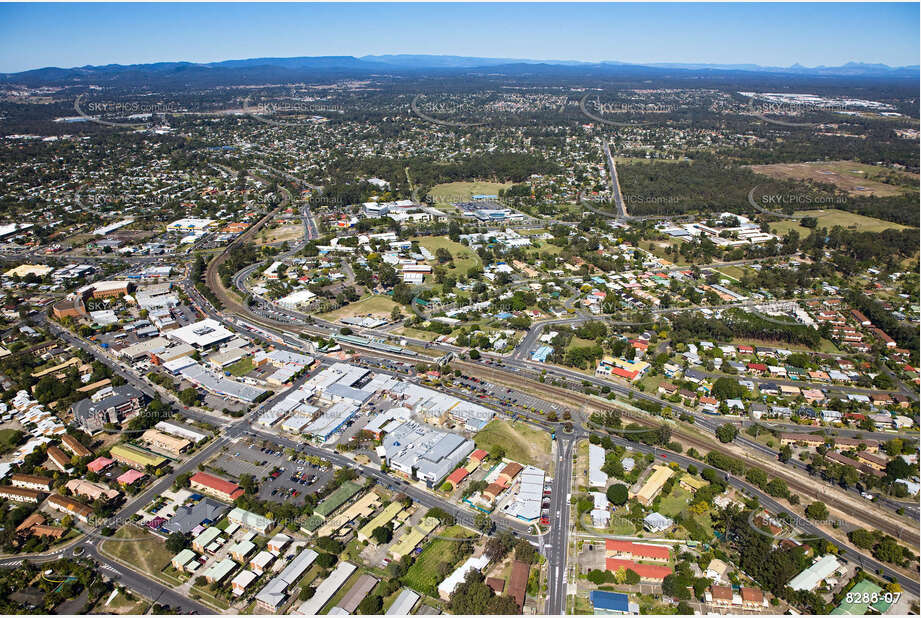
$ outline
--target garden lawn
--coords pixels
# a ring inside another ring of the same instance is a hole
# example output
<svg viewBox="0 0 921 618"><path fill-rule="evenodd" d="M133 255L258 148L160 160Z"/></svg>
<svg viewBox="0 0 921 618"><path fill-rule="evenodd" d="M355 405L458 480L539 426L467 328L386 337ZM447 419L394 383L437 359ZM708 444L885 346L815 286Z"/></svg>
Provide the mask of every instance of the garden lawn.
<svg viewBox="0 0 921 618"><path fill-rule="evenodd" d="M456 542L446 538L438 538L428 543L404 576L404 584L408 587L429 596L437 597L437 586L441 580L438 574L439 565L449 561L451 554L451 546ZM461 526L451 526L437 536L441 537L468 538L477 537L476 533Z"/></svg>

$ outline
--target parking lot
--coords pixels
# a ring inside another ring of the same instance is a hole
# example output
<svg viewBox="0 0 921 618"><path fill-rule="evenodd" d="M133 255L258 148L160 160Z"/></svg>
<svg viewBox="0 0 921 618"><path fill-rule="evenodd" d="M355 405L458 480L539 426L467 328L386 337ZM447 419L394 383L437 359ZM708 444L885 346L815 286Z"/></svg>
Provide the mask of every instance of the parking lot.
<svg viewBox="0 0 921 618"><path fill-rule="evenodd" d="M246 473L255 477L261 488L258 495L260 499L281 502L286 501L302 503L304 495L314 493L327 484L333 475L332 467L321 468L313 466L302 459L291 459L276 447L264 448L258 442L252 446L240 441L211 464L237 479ZM272 474L277 468L279 472L273 479Z"/></svg>

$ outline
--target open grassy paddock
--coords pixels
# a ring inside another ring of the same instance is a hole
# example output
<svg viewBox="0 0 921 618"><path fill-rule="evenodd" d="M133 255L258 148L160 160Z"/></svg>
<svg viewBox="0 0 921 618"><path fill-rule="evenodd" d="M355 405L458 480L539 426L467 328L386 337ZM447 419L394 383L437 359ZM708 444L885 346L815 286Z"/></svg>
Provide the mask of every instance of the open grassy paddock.
<svg viewBox="0 0 921 618"><path fill-rule="evenodd" d="M162 579L168 577L162 571L170 562L172 555L166 547L165 542L147 530L131 525L127 525L118 529L112 537L102 542L100 549L115 558L136 567L139 571L150 574Z"/></svg>
<svg viewBox="0 0 921 618"><path fill-rule="evenodd" d="M430 542L417 557L405 576L405 582L408 587L417 591L429 594L434 591L441 580L438 567L443 563L452 562L451 558L453 546L457 541L450 540L454 538L476 538L478 534L461 526L456 525L446 529L438 535L438 538Z"/></svg>
<svg viewBox="0 0 921 618"><path fill-rule="evenodd" d="M797 211L797 215L815 217L818 221L817 227L831 228L837 225L845 228L865 232L878 232L888 229L906 229L907 226L857 214L835 209L824 209L820 210ZM802 226L795 220L786 220L771 223L771 232L782 236L792 229L798 232L802 238L806 236L812 231Z"/></svg>
<svg viewBox="0 0 921 618"><path fill-rule="evenodd" d="M506 189L512 186L512 183L476 182L456 182L440 184L432 188L429 193L436 203L450 203L464 201L469 201L473 195L498 195L500 190Z"/></svg>
<svg viewBox="0 0 921 618"><path fill-rule="evenodd" d="M481 263L478 255L470 248L451 240L445 236L431 236L427 237L415 237L410 240L415 241L434 255L439 248L445 248L451 253L453 260L444 265L451 273L462 274L466 274L471 267L477 266ZM430 262L433 267L438 264L437 259ZM455 268L450 269L452 262Z"/></svg>
<svg viewBox="0 0 921 618"><path fill-rule="evenodd" d="M371 295L349 304L334 311L318 315L319 318L329 321L334 321L345 318L370 315L389 320L393 307L398 306L389 296ZM404 316L406 312L404 309Z"/></svg>
<svg viewBox="0 0 921 618"><path fill-rule="evenodd" d="M523 464L530 464L548 470L551 447L550 435L546 432L535 428L521 421L508 421L496 418L475 436L475 443L477 447L488 451L494 446L500 446L505 449L506 457Z"/></svg>

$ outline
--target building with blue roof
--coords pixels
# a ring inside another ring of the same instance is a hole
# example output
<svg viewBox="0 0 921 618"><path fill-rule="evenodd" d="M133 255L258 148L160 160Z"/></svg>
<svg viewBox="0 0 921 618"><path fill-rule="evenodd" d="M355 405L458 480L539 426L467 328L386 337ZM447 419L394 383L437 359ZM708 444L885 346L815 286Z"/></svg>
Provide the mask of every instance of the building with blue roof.
<svg viewBox="0 0 921 618"><path fill-rule="evenodd" d="M546 360L553 351L553 348L550 346L544 345L535 350L532 354L532 360L538 362L546 362Z"/></svg>
<svg viewBox="0 0 921 618"><path fill-rule="evenodd" d="M590 591L590 599L594 607L594 615L618 615L639 614L639 609L637 603L630 603L628 595L623 593L612 592L597 590Z"/></svg>

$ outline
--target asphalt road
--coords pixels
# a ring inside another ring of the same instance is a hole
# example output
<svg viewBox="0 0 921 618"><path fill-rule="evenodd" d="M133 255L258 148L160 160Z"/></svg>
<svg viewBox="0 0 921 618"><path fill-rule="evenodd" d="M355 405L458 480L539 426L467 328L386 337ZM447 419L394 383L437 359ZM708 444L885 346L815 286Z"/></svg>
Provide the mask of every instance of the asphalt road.
<svg viewBox="0 0 921 618"><path fill-rule="evenodd" d="M547 614L562 615L566 613L566 601L568 554L570 524L570 507L573 454L578 438L574 435L557 432L557 456L555 478L560 480L559 485L555 484L551 502L552 526L550 530L548 544L544 551L548 562L549 585L548 601L544 610Z"/></svg>
<svg viewBox="0 0 921 618"><path fill-rule="evenodd" d="M598 386L608 386L612 390L628 396L632 391L633 396L657 402L672 408L677 411L694 415L696 425L714 434L720 423L712 417L660 400L656 397L591 376L524 360L500 357L501 361L511 370L518 372L536 370L547 370L548 373L562 375L578 381L586 380ZM561 583L565 576L565 570L562 574L551 572L551 588L557 592L550 597L550 605L565 605L565 601L557 596L565 593L565 586ZM741 445L775 459L777 452L760 443L740 435L736 440ZM881 505L889 509L903 508L908 515L916 517L918 513L918 508L900 503L895 505L887 501L881 501ZM791 460L790 465L805 472L806 465L797 460ZM546 555L551 562L556 549L551 545ZM432 348L450 351L453 347L441 346L434 344ZM331 326L317 324L314 328L319 327L328 333ZM857 500L864 500L854 488L853 491ZM752 486L752 491L759 491ZM591 318L576 318L582 320ZM906 584L906 590L911 588ZM772 500L772 504L779 504ZM906 578L906 582L912 582Z"/></svg>

